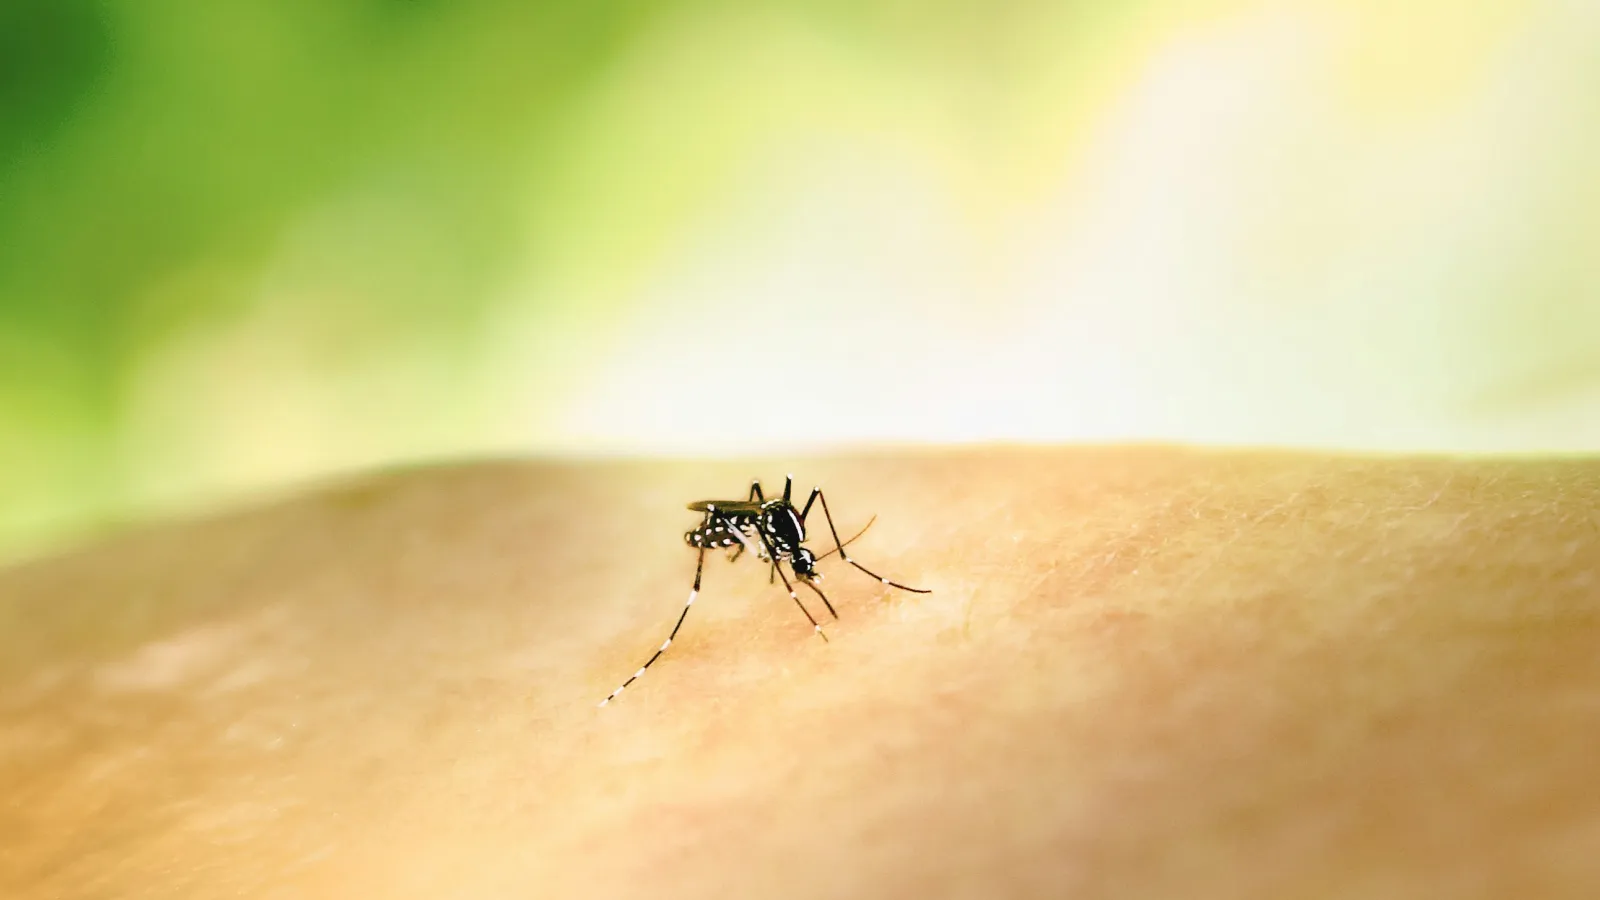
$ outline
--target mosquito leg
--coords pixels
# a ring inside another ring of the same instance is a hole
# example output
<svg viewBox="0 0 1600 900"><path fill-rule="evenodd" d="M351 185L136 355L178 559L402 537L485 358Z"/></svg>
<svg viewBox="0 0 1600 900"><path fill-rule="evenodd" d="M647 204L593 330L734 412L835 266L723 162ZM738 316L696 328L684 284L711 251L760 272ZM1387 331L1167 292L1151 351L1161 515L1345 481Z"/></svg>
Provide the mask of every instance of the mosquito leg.
<svg viewBox="0 0 1600 900"><path fill-rule="evenodd" d="M820 500L831 533L842 558L848 563L884 584L896 588L910 592L919 593L931 593L931 590L913 588L893 581L875 573L853 560L844 549L845 543L840 540L824 495L820 488L814 488L804 510L809 511L814 501ZM802 512L801 516L803 521L805 513Z"/></svg>
<svg viewBox="0 0 1600 900"><path fill-rule="evenodd" d="M773 560L772 573L782 578L783 582L791 597L804 611L805 607L800 602L791 582L778 564L777 555L764 533L759 536L768 554ZM820 598L831 616L835 619L839 618L831 603L822 591L813 583L809 579L801 581ZM816 630L821 634L820 625ZM812 618L807 611L808 619ZM811 623L816 624L813 618Z"/></svg>
<svg viewBox="0 0 1600 900"><path fill-rule="evenodd" d="M838 615L834 610L825 594L811 581L803 581L802 583L812 590L821 599L833 618L838 619Z"/></svg>
<svg viewBox="0 0 1600 900"><path fill-rule="evenodd" d="M827 643L828 639L820 625L802 603L787 576L780 567L776 565L777 555L774 549L770 544L765 534L759 534L768 555L774 562L774 571L781 578L790 597L802 611L808 620L813 626L815 632ZM824 599L825 605L827 605L830 612L833 612L831 605ZM838 618L835 612L833 617Z"/></svg>
<svg viewBox="0 0 1600 900"><path fill-rule="evenodd" d="M604 707L644 673L669 647L682 625L690 608L695 601L701 585L705 548L699 550L696 572L692 588L682 612L668 637L659 647L648 661L606 698L600 702L599 707Z"/></svg>
<svg viewBox="0 0 1600 900"><path fill-rule="evenodd" d="M747 501L764 502L764 494L759 479L752 480L752 482Z"/></svg>

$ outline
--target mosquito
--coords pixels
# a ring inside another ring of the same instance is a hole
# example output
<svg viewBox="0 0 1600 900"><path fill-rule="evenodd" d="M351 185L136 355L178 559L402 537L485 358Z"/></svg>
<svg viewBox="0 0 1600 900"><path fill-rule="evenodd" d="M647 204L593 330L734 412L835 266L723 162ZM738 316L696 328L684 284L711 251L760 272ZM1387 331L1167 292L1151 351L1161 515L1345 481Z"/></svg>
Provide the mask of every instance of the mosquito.
<svg viewBox="0 0 1600 900"><path fill-rule="evenodd" d="M792 501L793 476L788 475L781 499L766 500L759 480L753 481L747 498L742 501L707 500L690 503L687 509L703 513L702 523L684 535L686 543L699 551L693 584L684 608L670 633L652 656L632 675L598 705L603 708L644 673L671 645L699 593L706 551L727 548L732 562L746 551L770 566L769 583L774 575L782 579L786 591L819 636L826 642L826 633L796 593L795 581L815 592L834 619L838 615L818 585L823 578L815 564L837 551L845 562L887 586L914 593L932 592L904 585L873 572L850 557L845 548L869 529L876 517L848 541L841 541L821 488L814 487L803 508L797 510ZM812 508L819 501L836 547L819 556L803 545L806 539L805 523ZM787 563L795 576L793 582L780 564Z"/></svg>

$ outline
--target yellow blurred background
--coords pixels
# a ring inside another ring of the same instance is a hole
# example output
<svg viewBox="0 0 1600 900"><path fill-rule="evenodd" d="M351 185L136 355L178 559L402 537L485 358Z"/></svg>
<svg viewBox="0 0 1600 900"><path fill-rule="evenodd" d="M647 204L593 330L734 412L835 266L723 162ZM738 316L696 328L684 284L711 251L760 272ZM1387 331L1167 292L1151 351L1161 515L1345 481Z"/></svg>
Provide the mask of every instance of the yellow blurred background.
<svg viewBox="0 0 1600 900"><path fill-rule="evenodd" d="M1600 3L1338 0L1175 2L578 2L13 0L0 10L0 556L27 553L145 513L191 508L352 470L407 461L489 454L726 454L922 442L1162 440L1388 451L1573 452L1600 445Z"/></svg>

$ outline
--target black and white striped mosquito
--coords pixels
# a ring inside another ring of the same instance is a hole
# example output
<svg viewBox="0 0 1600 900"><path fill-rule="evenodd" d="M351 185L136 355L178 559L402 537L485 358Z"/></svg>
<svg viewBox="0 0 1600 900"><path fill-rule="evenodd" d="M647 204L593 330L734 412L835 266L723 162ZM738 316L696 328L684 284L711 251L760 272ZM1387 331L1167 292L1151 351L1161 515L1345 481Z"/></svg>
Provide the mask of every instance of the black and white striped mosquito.
<svg viewBox="0 0 1600 900"><path fill-rule="evenodd" d="M816 563L837 551L847 563L888 586L914 593L932 592L907 586L873 572L852 559L844 549L870 527L875 518L849 541L841 541L821 489L814 487L804 507L798 510L792 503L792 475L786 477L782 499L766 500L758 479L752 483L748 497L742 501L696 501L687 508L705 514L699 526L685 534L685 542L699 551L692 589L675 626L653 655L632 675L598 705L603 708L644 673L672 644L699 592L706 550L722 548L730 549L729 561L736 560L746 550L770 566L769 583L774 575L782 579L785 589L818 635L827 640L825 632L801 600L779 563L788 563L796 580L816 593L835 620L839 616L817 584L824 577L816 569ZM819 501L836 547L819 557L802 545L806 539L805 523L812 506Z"/></svg>

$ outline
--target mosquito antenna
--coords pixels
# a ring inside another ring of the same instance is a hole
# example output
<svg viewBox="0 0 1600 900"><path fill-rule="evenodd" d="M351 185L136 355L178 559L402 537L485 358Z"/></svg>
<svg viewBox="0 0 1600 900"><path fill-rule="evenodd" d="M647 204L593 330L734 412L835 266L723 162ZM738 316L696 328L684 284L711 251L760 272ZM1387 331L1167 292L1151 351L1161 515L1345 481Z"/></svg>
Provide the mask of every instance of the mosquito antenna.
<svg viewBox="0 0 1600 900"><path fill-rule="evenodd" d="M820 561L837 552L841 552L842 548L848 546L865 534L868 529L875 523L876 515L874 514L869 520L864 527L848 540L843 541L841 545L816 557L816 561Z"/></svg>

